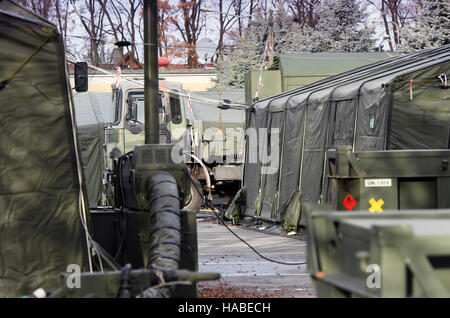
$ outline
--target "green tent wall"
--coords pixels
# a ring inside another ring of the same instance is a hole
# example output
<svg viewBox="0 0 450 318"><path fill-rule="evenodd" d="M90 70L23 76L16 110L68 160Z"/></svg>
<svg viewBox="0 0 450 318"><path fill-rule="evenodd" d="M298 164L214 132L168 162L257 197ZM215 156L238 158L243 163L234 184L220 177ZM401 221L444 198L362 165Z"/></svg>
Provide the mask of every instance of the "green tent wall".
<svg viewBox="0 0 450 318"><path fill-rule="evenodd" d="M426 50L364 66L255 103L248 113L246 128L266 129L268 136L262 136L267 141L257 144L249 142L251 136L247 136L246 155L243 185L246 195L245 205L241 210L241 217L281 224L287 218L292 221L292 215L298 214L298 205L292 199L315 203L328 201L322 195L327 185L324 169L326 149L341 145L351 146L354 151L361 151L395 149L447 149L449 144L450 114L449 90L445 88L438 75L450 73L450 45L438 49ZM265 153L264 147L272 137L270 133L272 128L279 129L279 153L272 153L280 162L279 170L272 174L265 174L268 165L262 164L258 154L256 163L249 160L257 151ZM410 99L410 79L413 80L413 100ZM302 195L293 195L298 192Z"/></svg>
<svg viewBox="0 0 450 318"><path fill-rule="evenodd" d="M0 90L0 282L0 297L17 297L32 293L36 288L57 285L58 274L65 271L69 264L78 264L83 271L83 248L84 236L80 220L80 211L83 193L80 184L81 177L77 156L77 150L69 86L66 73L65 54L61 38L55 26L10 1L0 1L0 82L4 84Z"/></svg>

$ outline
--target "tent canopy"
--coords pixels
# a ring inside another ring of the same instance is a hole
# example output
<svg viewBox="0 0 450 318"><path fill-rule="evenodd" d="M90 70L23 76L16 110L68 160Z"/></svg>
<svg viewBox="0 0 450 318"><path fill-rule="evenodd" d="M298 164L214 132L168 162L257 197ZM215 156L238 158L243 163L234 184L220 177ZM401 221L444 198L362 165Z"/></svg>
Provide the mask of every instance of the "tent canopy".
<svg viewBox="0 0 450 318"><path fill-rule="evenodd" d="M86 178L86 185L90 206L95 207L100 206L102 202L102 194L104 166L104 153L103 146L105 142L105 120L103 116L109 117L110 122L114 122L114 111L112 111L111 93L100 93L86 92L73 95L74 102L75 116L77 127L77 133L81 155L81 160L84 174Z"/></svg>
<svg viewBox="0 0 450 318"><path fill-rule="evenodd" d="M83 193L79 166L72 107L62 40L55 26L8 0L0 2L0 79L2 83L0 91L0 181L0 297L17 297L31 293L37 288L57 284L58 274L65 271L69 264L78 264L83 271L83 234L80 219L80 211Z"/></svg>
<svg viewBox="0 0 450 318"><path fill-rule="evenodd" d="M249 104L256 95L256 89L258 85L258 96L260 99L267 98L276 94L298 88L329 77L355 68L385 60L397 55L397 53L375 52L342 53L330 52L324 52L322 53L287 53L274 57L274 61L268 70L261 72L259 69L251 71L246 75L245 85L246 89L246 100ZM263 86L259 85L262 80Z"/></svg>
<svg viewBox="0 0 450 318"><path fill-rule="evenodd" d="M378 52L352 53L332 53L325 52L321 53L307 53L285 54L275 57L275 62L268 70L280 69L282 74L287 77L298 76L330 76L344 72L364 65L371 64L394 57L392 53Z"/></svg>
<svg viewBox="0 0 450 318"><path fill-rule="evenodd" d="M246 190L246 203L241 215L281 224L287 218L291 220L296 211L292 210L292 206L298 207L293 198L308 202L327 202L322 196L323 190L327 185L324 169L326 149L341 145L351 146L354 151L397 149L447 149L449 145L450 117L449 93L439 75L450 73L450 45L438 49L426 50L360 67L291 91L280 94L255 103L247 116L246 126L260 132L257 143L247 135L246 158L244 172L244 186ZM276 164L278 169L271 169L270 164ZM301 195L294 196L298 191Z"/></svg>

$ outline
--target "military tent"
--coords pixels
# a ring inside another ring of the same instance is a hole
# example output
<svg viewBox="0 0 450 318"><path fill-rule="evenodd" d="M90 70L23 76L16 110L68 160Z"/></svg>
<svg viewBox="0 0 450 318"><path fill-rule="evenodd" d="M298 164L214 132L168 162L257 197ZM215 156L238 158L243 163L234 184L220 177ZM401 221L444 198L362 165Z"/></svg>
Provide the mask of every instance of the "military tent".
<svg viewBox="0 0 450 318"><path fill-rule="evenodd" d="M16 297L32 293L36 288L57 285L58 273L66 271L69 264L77 264L83 270L84 259L82 246L85 239L79 215L86 211L81 171L79 160L70 90L68 81L63 43L56 26L8 0L2 0L0 6L0 172L0 297Z"/></svg>
<svg viewBox="0 0 450 318"><path fill-rule="evenodd" d="M244 174L245 204L240 210L241 218L284 225L285 230L296 229L299 220L298 201L320 203L328 201L322 195L327 184L324 169L326 149L342 145L350 146L355 151L410 149L448 149L450 142L450 92L447 85L447 77L450 72L450 45L439 48L421 51L360 67L288 92L277 95L255 103L247 115L246 127L255 129L258 133L258 140L247 134ZM270 169L270 165L278 162L277 169Z"/></svg>
<svg viewBox="0 0 450 318"><path fill-rule="evenodd" d="M390 52L322 52L318 53L286 53L275 57L272 65L266 71L256 70L248 72L245 79L245 90L247 103L251 103L255 95L257 85L259 99L265 99L277 94L304 86L309 84L352 69L391 58L398 54ZM259 86L260 79L264 85Z"/></svg>
<svg viewBox="0 0 450 318"><path fill-rule="evenodd" d="M73 96L79 146L82 155L81 160L85 177L89 203L91 207L96 207L102 205L102 196L103 176L105 161L104 154L105 132L104 128L106 120L110 123L114 121L113 117L114 111L112 111L112 95L109 93L99 93L88 92L84 93L78 93Z"/></svg>

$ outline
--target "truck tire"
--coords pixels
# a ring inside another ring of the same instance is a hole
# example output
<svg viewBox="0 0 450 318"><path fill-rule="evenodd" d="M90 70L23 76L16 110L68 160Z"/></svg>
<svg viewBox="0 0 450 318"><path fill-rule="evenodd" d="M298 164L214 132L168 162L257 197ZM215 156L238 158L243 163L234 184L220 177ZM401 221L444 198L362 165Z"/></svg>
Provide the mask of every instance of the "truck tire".
<svg viewBox="0 0 450 318"><path fill-rule="evenodd" d="M191 182L190 183L190 196L191 198L187 205L184 208L184 209L197 212L199 211L202 205L204 199L202 195L198 191L202 192L203 188L201 184L198 180L198 179L191 175L190 178Z"/></svg>

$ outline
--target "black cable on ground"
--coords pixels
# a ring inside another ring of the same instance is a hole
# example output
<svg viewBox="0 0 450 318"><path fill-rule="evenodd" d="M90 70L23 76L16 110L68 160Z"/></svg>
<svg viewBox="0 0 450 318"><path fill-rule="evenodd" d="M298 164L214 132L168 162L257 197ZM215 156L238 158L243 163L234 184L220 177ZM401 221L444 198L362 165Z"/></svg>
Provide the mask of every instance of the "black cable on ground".
<svg viewBox="0 0 450 318"><path fill-rule="evenodd" d="M207 207L211 209L214 214L221 224L237 238L242 242L247 245L250 249L260 257L270 262L271 262L283 265L290 265L294 266L307 264L307 262L306 261L300 262L290 263L279 261L272 259L269 258L263 255L237 234L232 230L229 227L223 220L216 212L217 208L215 207L210 203L206 200L204 201ZM185 173L194 185L196 189L200 194L203 198L203 194L198 187L197 187L189 174L190 173Z"/></svg>

